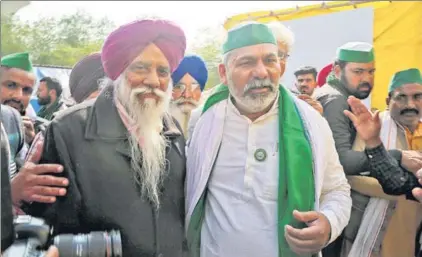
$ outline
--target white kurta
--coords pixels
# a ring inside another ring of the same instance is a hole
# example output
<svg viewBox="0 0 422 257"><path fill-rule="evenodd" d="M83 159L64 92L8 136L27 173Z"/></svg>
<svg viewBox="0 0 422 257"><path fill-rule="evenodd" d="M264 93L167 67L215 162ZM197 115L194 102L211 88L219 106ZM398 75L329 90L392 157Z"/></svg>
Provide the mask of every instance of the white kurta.
<svg viewBox="0 0 422 257"><path fill-rule="evenodd" d="M307 103L292 96L295 103L300 113L306 130L309 135L312 148L314 167L315 191L315 210L324 214L329 220L331 227L331 233L330 244L337 238L348 223L352 204L350 194L350 188L339 160L330 128L326 120L314 109ZM208 181L216 178L217 182L222 183L222 174L218 175L215 167L217 159L223 156L219 150L223 140L225 124L225 118L228 109L229 101L225 100L216 104L203 113L201 107L193 111L189 123L189 138L187 148L186 215L186 224L190 224L193 213L203 193L209 186ZM245 228L238 228L239 224L244 225L252 216L257 217L256 205L265 198L261 197L258 199L244 198L242 205L251 207L241 213L235 209L236 205L226 201L214 201L214 205L210 202L206 202L205 218L208 225L204 225L200 228L209 231L201 233L202 253L201 257L218 256L228 256L232 257L243 256L279 256L271 253L277 244L277 235L268 242L259 243L255 240L262 240L257 236L247 238L241 235L247 229L257 228L252 222ZM224 240L228 241L229 246L242 252L238 255L233 254L221 246L227 246ZM239 154L230 152L227 156L226 162L237 163L234 156L242 156ZM257 224L268 224L268 218L260 216L252 221ZM234 183L232 177L226 177L226 187L220 184L220 188L230 188ZM249 125L245 143L243 153L247 156L249 137ZM267 174L267 169L261 169L250 174ZM264 141L265 136L256 135L255 137L259 142ZM256 250L258 243L261 251L257 254L252 252L245 252ZM263 191L252 191L256 198ZM188 238L194 240L194 235L188 233ZM250 240L239 244L235 240ZM232 223L233 217L237 213L237 219ZM242 196L248 196L252 195L243 193ZM206 216L214 214L211 219ZM269 151L268 157L274 152ZM233 133L241 133L240 130ZM244 167L242 171L246 175ZM268 253L262 251L268 249ZM231 196L229 192L226 196ZM276 135L275 140L279 139ZM230 237L226 236L230 233Z"/></svg>
<svg viewBox="0 0 422 257"><path fill-rule="evenodd" d="M278 255L277 212L278 186L278 114L277 101L269 112L253 122L240 114L231 101L229 101L225 118L224 130L221 147L209 182L208 193L206 203L206 212L201 234L201 257L234 257L238 256L247 257L273 257ZM258 161L254 156L257 149L264 149L267 155L265 161Z"/></svg>

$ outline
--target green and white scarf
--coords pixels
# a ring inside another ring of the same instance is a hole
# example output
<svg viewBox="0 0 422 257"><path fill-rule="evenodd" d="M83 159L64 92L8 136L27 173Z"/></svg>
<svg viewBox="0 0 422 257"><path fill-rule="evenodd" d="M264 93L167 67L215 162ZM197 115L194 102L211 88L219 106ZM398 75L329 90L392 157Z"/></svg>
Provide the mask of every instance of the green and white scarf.
<svg viewBox="0 0 422 257"><path fill-rule="evenodd" d="M312 149L299 112L292 96L283 86L279 86L279 108L278 114L279 120L279 133L278 137L279 143L279 177L278 200L278 228L279 256L286 257L299 257L289 247L284 235L284 227L288 224L296 228L303 228L308 226L306 224L298 221L293 217L293 210L303 211L309 211L314 210L315 192ZM206 185L200 197L196 203L188 225L187 237L189 248L189 257L200 257L200 239L202 224L205 214L205 205L207 193ZM227 86L220 84L204 104L202 114L206 113L207 111L218 103L229 99L229 91ZM191 146L193 144L200 149L201 142L191 142ZM209 133L206 131L196 131L193 133ZM201 135L198 138L205 139ZM208 183L208 176L207 181L203 182Z"/></svg>

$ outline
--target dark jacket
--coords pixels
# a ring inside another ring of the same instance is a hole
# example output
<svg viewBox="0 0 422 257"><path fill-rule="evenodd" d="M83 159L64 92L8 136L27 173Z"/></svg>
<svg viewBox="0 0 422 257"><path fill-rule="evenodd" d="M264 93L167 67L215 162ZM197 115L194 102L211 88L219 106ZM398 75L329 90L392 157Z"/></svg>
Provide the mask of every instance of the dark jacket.
<svg viewBox="0 0 422 257"><path fill-rule="evenodd" d="M179 129L166 126L163 131L170 143L166 153L168 174L163 183L160 209L156 212L150 203L141 198L139 189L130 166L130 152L126 129L121 120L112 99L113 89L107 87L97 99L87 101L63 111L51 123L46 131L42 163L60 163L65 167L62 175L68 178L70 182L66 196L58 198L53 205L33 203L27 210L30 214L44 218L55 227L55 233L87 233L91 231L118 229L122 234L123 257L143 257L162 256L174 257L183 256L184 248L184 204L185 156L184 152L185 144L184 138Z"/></svg>
<svg viewBox="0 0 422 257"><path fill-rule="evenodd" d="M9 144L6 133L4 129L3 124L1 124L1 252L7 249L12 243L14 239L13 215L12 210L12 205L11 192L9 172L9 161L10 149Z"/></svg>

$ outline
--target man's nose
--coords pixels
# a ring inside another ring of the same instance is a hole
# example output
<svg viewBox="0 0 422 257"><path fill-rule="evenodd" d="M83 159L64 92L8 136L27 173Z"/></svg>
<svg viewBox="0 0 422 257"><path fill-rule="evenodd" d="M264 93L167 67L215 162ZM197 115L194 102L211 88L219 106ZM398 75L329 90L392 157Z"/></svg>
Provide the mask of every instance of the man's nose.
<svg viewBox="0 0 422 257"><path fill-rule="evenodd" d="M253 74L255 78L264 79L268 77L268 72L266 67L262 62L258 62L253 72Z"/></svg>
<svg viewBox="0 0 422 257"><path fill-rule="evenodd" d="M160 85L159 77L157 73L155 72L150 72L146 78L145 77L144 84L145 84L153 88L158 88Z"/></svg>
<svg viewBox="0 0 422 257"><path fill-rule="evenodd" d="M374 75L373 73L367 72L363 72L363 75L361 81L362 79L362 82L370 83L370 85L372 80L373 82Z"/></svg>
<svg viewBox="0 0 422 257"><path fill-rule="evenodd" d="M12 92L11 97L13 98L21 101L24 94L23 93L23 89L19 88L18 88Z"/></svg>
<svg viewBox="0 0 422 257"><path fill-rule="evenodd" d="M191 91L190 87L187 87L184 91L182 95L185 99L187 99L192 98L193 94L192 93L192 89Z"/></svg>
<svg viewBox="0 0 422 257"><path fill-rule="evenodd" d="M408 97L406 107L410 109L416 109L416 105L415 101L412 97Z"/></svg>

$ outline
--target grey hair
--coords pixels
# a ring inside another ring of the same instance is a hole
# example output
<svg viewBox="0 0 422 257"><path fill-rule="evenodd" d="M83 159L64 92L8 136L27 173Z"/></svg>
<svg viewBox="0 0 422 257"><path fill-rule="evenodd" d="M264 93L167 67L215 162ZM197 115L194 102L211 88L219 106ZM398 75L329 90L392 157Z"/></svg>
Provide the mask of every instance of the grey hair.
<svg viewBox="0 0 422 257"><path fill-rule="evenodd" d="M293 32L286 26L280 22L278 21L274 21L276 22L271 22L266 25L271 29L271 30L277 41L278 42L284 43L287 47L288 54L290 52L293 46L294 42L295 41Z"/></svg>

